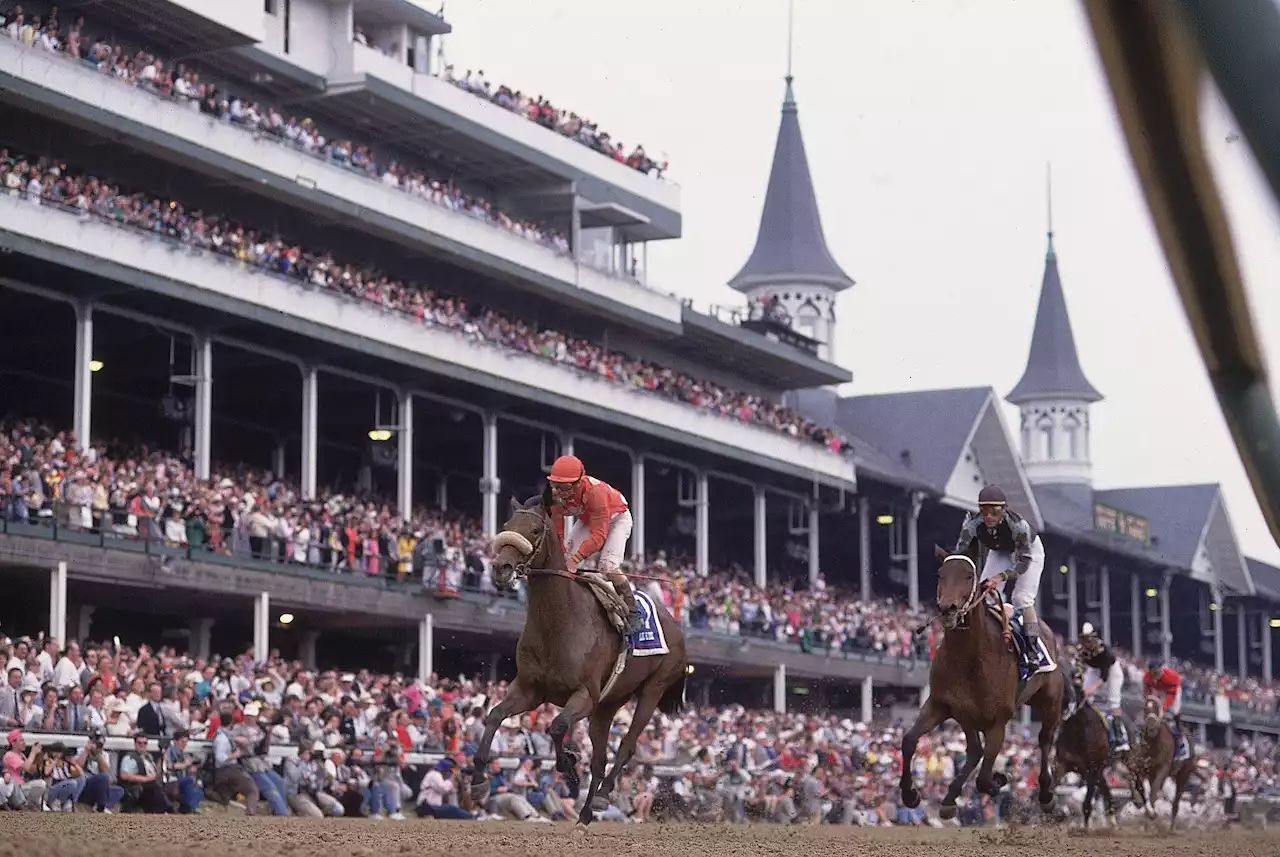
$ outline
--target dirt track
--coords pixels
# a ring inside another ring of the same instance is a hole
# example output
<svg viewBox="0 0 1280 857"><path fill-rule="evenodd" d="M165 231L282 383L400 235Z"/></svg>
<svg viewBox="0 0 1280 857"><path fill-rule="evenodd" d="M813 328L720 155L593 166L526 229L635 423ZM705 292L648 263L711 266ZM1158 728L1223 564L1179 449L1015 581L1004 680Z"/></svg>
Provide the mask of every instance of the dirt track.
<svg viewBox="0 0 1280 857"><path fill-rule="evenodd" d="M1280 835L1235 830L1158 836L1129 831L1086 835L1063 828L1045 829L1022 828L985 831L873 829L822 827L639 825L595 824L589 837L576 838L568 825L407 821L247 819L240 816L166 817L0 813L0 857L177 857L198 854L202 857L318 857L325 854L370 857L434 854L513 857L545 857L559 853L608 857L731 857L782 855L837 857L848 855L1028 857L1047 853L1059 857L1107 857L1111 855L1271 857L1280 853Z"/></svg>

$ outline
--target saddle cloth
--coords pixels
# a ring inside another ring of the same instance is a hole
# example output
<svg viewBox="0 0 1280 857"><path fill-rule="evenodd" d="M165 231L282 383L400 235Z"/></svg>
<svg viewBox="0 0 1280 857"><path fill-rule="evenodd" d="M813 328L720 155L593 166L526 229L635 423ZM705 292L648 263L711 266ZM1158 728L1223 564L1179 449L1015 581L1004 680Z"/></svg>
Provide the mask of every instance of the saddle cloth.
<svg viewBox="0 0 1280 857"><path fill-rule="evenodd" d="M638 657L668 654L669 649L661 623L657 606L647 594L635 590L634 597L643 620L640 626L628 639L628 647L632 655ZM602 574L594 572L579 572L579 576L588 586L604 608L615 630L621 635L629 620L627 608L608 579Z"/></svg>
<svg viewBox="0 0 1280 857"><path fill-rule="evenodd" d="M1016 610L1009 618L1009 628L1019 659L1021 681L1026 682L1041 664L1049 664L1052 660L1042 639L1037 639L1037 646L1033 649L1024 632L1022 618ZM985 602L986 610L999 622L1003 623L1005 605L990 596Z"/></svg>

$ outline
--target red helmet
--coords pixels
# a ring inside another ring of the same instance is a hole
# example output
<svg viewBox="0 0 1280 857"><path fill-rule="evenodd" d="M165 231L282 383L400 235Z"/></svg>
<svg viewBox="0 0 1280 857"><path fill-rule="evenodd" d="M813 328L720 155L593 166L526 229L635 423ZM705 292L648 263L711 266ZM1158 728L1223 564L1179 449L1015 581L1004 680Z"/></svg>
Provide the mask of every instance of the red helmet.
<svg viewBox="0 0 1280 857"><path fill-rule="evenodd" d="M585 468L582 462L574 455L561 455L553 464L547 478L552 483L574 483L585 477Z"/></svg>

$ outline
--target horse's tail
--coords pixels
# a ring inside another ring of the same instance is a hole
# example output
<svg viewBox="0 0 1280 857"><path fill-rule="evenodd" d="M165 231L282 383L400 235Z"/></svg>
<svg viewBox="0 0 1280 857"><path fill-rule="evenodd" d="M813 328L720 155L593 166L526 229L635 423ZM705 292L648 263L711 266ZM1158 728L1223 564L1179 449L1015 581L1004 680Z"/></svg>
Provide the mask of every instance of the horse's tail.
<svg viewBox="0 0 1280 857"><path fill-rule="evenodd" d="M662 713L670 717L674 717L680 714L685 704L685 695L687 678L689 673L688 664L682 670L678 680L665 690L659 701L658 708Z"/></svg>

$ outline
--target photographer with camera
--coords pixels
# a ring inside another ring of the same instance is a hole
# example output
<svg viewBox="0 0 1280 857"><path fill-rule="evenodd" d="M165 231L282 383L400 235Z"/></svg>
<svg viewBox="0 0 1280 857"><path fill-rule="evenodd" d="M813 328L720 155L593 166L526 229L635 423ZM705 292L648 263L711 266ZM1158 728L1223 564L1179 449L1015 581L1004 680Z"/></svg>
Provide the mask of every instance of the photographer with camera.
<svg viewBox="0 0 1280 857"><path fill-rule="evenodd" d="M108 756L104 749L105 734L100 727L90 730L88 740L80 754L76 757L75 762L85 774L85 782L79 801L109 815L125 796L125 788L112 783L111 768Z"/></svg>
<svg viewBox="0 0 1280 857"><path fill-rule="evenodd" d="M287 816L289 812L286 799L286 788L283 778L274 769L268 757L269 743L269 733L259 725L260 705L257 701L247 704L243 710L243 722L232 729L232 734L241 750L241 765L256 785L260 796L268 803L275 816Z"/></svg>
<svg viewBox="0 0 1280 857"><path fill-rule="evenodd" d="M172 807L162 786L161 773L156 761L147 748L148 737L139 731L133 735L134 747L122 755L119 768L119 778L125 790L124 808L128 811L137 807L147 813L159 814L171 811Z"/></svg>
<svg viewBox="0 0 1280 857"><path fill-rule="evenodd" d="M232 705L224 705L219 712L219 726L213 737L212 755L213 773L210 791L224 803L230 802L238 795L244 795L246 815L256 815L258 811L259 789L255 782L241 765L241 743L245 739L234 736L229 725L233 715Z"/></svg>

